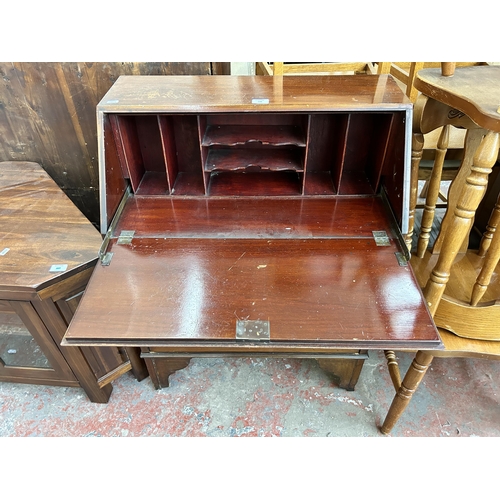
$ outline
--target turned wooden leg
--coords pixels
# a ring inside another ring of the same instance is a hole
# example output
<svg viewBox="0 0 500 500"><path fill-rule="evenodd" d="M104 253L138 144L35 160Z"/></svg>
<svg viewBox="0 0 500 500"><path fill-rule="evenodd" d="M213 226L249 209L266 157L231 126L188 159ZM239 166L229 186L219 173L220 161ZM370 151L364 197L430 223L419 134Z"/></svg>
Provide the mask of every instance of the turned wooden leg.
<svg viewBox="0 0 500 500"><path fill-rule="evenodd" d="M359 359L318 359L319 366L338 380L339 387L349 391L353 391L358 380L364 363L364 358Z"/></svg>
<svg viewBox="0 0 500 500"><path fill-rule="evenodd" d="M494 235L498 226L500 222L500 196L499 196L487 224L486 229L481 240L479 249L478 254L480 256L485 256L487 253Z"/></svg>
<svg viewBox="0 0 500 500"><path fill-rule="evenodd" d="M384 351L385 356L387 361L388 369L392 382L396 391L398 391L401 385L401 379L399 367L395 353L392 351L386 350L388 351Z"/></svg>
<svg viewBox="0 0 500 500"><path fill-rule="evenodd" d="M177 371L187 367L191 359L192 358L185 358L175 357L171 358L165 357L145 357L146 365L153 384L156 389L159 389L169 387L169 376Z"/></svg>
<svg viewBox="0 0 500 500"><path fill-rule="evenodd" d="M436 155L430 179L424 208L422 216L421 227L417 247L416 255L422 259L428 246L429 241L435 214L435 211L440 189L444 162L448 147L449 139L449 133L450 125L445 125L441 133L437 144Z"/></svg>
<svg viewBox="0 0 500 500"><path fill-rule="evenodd" d="M453 216L441 249L438 260L430 275L429 279L424 289L424 296L433 317L449 280L451 267L458 252L470 229L472 220L479 204L486 190L489 175L498 156L498 151L500 144L500 134L489 131L486 135L475 153L471 170L462 188L462 193L455 208Z"/></svg>
<svg viewBox="0 0 500 500"><path fill-rule="evenodd" d="M405 237L405 242L409 251L411 252L412 242L412 238L414 230L415 215L418 193L418 179L419 167L423 152L424 141L424 137L422 133L414 133L412 137L412 148L411 165L410 186L409 212L408 227L408 231Z"/></svg>
<svg viewBox="0 0 500 500"><path fill-rule="evenodd" d="M419 385L433 359L432 355L425 351L418 351L395 396L381 429L382 434L389 434L392 429L408 405L412 397Z"/></svg>
<svg viewBox="0 0 500 500"><path fill-rule="evenodd" d="M140 381L144 379L149 375L147 367L145 362L140 356L140 348L128 347L125 350L131 364L131 370L136 380Z"/></svg>
<svg viewBox="0 0 500 500"><path fill-rule="evenodd" d="M472 289L470 305L475 307L479 302L487 290L494 272L500 259L500 233L495 231L491 240L491 244L488 251L485 256L483 266Z"/></svg>
<svg viewBox="0 0 500 500"><path fill-rule="evenodd" d="M461 197L463 186L470 174L473 164L475 155L483 140L485 131L479 128L477 129L471 129L467 130L464 146L463 155L463 159L454 179L450 185L447 195L447 206L446 213L442 221L439 232L431 250L432 254L437 254L441 253L444 238L449 233L449 227L454 217L455 209ZM465 238L460 248L460 252L466 252L469 242L468 238Z"/></svg>

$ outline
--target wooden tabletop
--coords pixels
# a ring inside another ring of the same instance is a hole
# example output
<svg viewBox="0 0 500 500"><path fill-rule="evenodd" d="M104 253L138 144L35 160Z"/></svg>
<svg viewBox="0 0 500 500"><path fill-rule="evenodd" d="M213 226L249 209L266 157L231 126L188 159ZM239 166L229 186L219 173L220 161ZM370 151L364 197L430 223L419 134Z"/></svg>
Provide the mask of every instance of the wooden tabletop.
<svg viewBox="0 0 500 500"><path fill-rule="evenodd" d="M398 110L411 109L411 103L401 91L391 75L363 75L291 76L281 77L259 76L220 76L214 77L209 75L195 76L182 75L172 76L120 76L98 105L98 110L108 113L113 112L146 112L193 113L245 111L266 112L292 111L311 112L334 110L379 110L383 109Z"/></svg>
<svg viewBox="0 0 500 500"><path fill-rule="evenodd" d="M63 275L69 275L74 271L96 261L102 239L99 233L43 169L39 164L31 162L0 162L0 291L5 292L11 291L34 290L54 282ZM64 266L55 269L51 266Z"/></svg>
<svg viewBox="0 0 500 500"><path fill-rule="evenodd" d="M414 84L416 88L424 94L464 113L478 125L486 129L500 132L500 66L473 66L456 68L453 76L442 76L440 68L430 68L421 70L417 75Z"/></svg>

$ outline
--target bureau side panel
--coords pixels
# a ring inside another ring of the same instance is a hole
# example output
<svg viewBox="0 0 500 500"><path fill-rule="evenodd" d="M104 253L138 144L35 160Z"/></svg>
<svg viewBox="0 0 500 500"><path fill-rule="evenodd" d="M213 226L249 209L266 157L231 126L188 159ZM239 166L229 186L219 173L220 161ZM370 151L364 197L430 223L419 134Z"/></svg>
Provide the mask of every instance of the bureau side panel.
<svg viewBox="0 0 500 500"><path fill-rule="evenodd" d="M127 187L127 181L125 180L110 122L108 116L101 112L97 112L98 128L100 191L100 229L102 234L106 234L110 223L122 199Z"/></svg>

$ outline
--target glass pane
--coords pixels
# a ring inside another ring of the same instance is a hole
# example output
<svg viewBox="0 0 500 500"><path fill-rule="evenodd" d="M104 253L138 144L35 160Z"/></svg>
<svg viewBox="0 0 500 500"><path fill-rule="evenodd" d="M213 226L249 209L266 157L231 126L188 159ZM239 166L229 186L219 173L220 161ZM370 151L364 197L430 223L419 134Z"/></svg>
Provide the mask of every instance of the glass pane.
<svg viewBox="0 0 500 500"><path fill-rule="evenodd" d="M6 366L21 367L51 368L50 364L37 343L16 313L4 312L0 312L0 358Z"/></svg>

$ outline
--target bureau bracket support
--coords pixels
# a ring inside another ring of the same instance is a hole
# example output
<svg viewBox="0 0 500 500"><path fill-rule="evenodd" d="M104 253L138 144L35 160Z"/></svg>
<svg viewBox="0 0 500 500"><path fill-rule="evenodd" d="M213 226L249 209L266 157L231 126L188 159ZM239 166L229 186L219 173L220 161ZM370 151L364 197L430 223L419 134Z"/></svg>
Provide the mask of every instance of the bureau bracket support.
<svg viewBox="0 0 500 500"><path fill-rule="evenodd" d="M101 246L98 253L98 257L100 260L102 265L106 266L110 264L113 253L107 252L107 250L115 228L122 213L125 206L126 202L131 195L131 189L128 185L121 200L114 216L112 220L108 230L104 236Z"/></svg>

